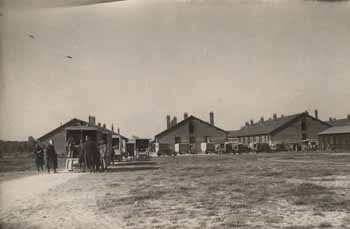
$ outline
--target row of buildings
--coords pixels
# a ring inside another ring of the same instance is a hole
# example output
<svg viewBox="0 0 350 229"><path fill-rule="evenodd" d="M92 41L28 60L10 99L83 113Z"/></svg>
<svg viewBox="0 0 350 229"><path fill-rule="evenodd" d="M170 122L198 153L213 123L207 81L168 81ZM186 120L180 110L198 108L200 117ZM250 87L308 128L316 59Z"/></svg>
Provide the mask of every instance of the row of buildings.
<svg viewBox="0 0 350 229"><path fill-rule="evenodd" d="M236 142L248 145L252 143L285 144L289 145L293 150L298 150L303 143L309 140L318 140L320 149L335 149L350 150L350 115L343 119L337 119L331 118L327 121L320 120L316 109L313 115L309 114L307 111L295 114L278 116L276 113L270 118L266 119L262 116L256 123L252 120L248 121L238 130L225 130L216 126L213 112L209 113L208 121L203 120L184 112L183 119L179 123L176 117L171 118L169 114L166 118L166 129L155 135L154 141L163 144L168 144L173 151L176 143L187 144L192 147L191 152L200 152L202 142L208 143L223 144L226 142ZM40 141L46 142L50 139L54 139L58 151L64 151L66 144L66 140L65 131L68 127L89 125L91 121L89 116L89 123L75 118L60 126L39 138ZM115 132L113 126L109 129L105 126L98 123L96 126L110 132L119 139L123 139L123 141L128 141L128 139ZM95 125L95 118L93 117L93 125Z"/></svg>

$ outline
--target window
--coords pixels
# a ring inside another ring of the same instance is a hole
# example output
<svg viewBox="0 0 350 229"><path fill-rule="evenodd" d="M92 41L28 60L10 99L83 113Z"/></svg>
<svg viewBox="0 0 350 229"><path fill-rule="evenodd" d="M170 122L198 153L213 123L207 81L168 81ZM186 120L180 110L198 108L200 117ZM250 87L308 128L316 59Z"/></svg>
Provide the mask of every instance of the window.
<svg viewBox="0 0 350 229"><path fill-rule="evenodd" d="M306 119L302 119L301 124L301 129L302 131L306 131L307 130Z"/></svg>
<svg viewBox="0 0 350 229"><path fill-rule="evenodd" d="M190 144L192 144L196 142L196 139L193 135L191 138L190 136L189 142L190 140Z"/></svg>
<svg viewBox="0 0 350 229"><path fill-rule="evenodd" d="M194 126L193 122L190 122L189 125L189 133L192 134L194 133Z"/></svg>
<svg viewBox="0 0 350 229"><path fill-rule="evenodd" d="M181 143L181 137L175 137L175 144L180 143Z"/></svg>

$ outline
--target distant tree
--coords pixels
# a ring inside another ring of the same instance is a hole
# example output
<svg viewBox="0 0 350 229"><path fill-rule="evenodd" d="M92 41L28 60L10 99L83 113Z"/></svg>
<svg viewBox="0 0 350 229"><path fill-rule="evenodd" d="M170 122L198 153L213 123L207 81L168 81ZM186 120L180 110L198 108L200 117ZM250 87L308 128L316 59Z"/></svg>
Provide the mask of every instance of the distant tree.
<svg viewBox="0 0 350 229"><path fill-rule="evenodd" d="M18 152L23 154L25 152L24 143L26 142L18 142Z"/></svg>
<svg viewBox="0 0 350 229"><path fill-rule="evenodd" d="M23 143L23 146L24 152L28 152L27 153L31 152L29 145L29 141L28 143L27 141Z"/></svg>
<svg viewBox="0 0 350 229"><path fill-rule="evenodd" d="M8 154L9 149L7 148L9 148L7 143L5 142L3 142L2 145L2 150L4 154Z"/></svg>

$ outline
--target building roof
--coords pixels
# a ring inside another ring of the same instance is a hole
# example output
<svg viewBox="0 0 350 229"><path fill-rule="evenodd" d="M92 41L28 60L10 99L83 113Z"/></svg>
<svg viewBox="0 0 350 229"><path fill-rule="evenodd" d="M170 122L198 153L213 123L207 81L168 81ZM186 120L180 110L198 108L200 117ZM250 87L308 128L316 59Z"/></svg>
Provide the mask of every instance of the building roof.
<svg viewBox="0 0 350 229"><path fill-rule="evenodd" d="M346 119L341 119L329 121L326 122L332 126L343 126L350 125L350 119L348 118L344 118Z"/></svg>
<svg viewBox="0 0 350 229"><path fill-rule="evenodd" d="M196 120L200 122L205 125L207 125L225 133L227 133L228 132L216 126L211 125L211 124L200 119L192 115L173 126L161 132L154 137L157 138L158 138L184 125L191 120Z"/></svg>
<svg viewBox="0 0 350 229"><path fill-rule="evenodd" d="M112 134L118 135L118 133L116 133L113 131L106 128L101 127L97 126L88 126L88 122L75 118L74 118L69 121L58 127L47 133L39 138L37 139L41 141L44 139L49 137L53 135L57 132L63 129L76 130L96 130L100 129L100 130L112 132ZM120 135L122 138L127 139L129 139L128 138L122 135ZM76 124L78 123L79 125Z"/></svg>
<svg viewBox="0 0 350 229"><path fill-rule="evenodd" d="M38 138L38 140L42 141L44 139L49 137L53 135L57 132L63 129L76 124L76 123L80 123L80 125L87 125L87 122L84 121L76 118L74 118L65 123L61 125L47 133Z"/></svg>
<svg viewBox="0 0 350 229"><path fill-rule="evenodd" d="M306 112L301 112L303 113L299 113L281 117L277 118L278 119L267 120L263 122L259 122L252 125L242 127L240 130L237 130L229 131L229 137L241 137L248 136L267 135L272 134L277 131L284 128L286 126L302 117L307 116L319 121L328 126L331 126L325 122L322 121L311 116Z"/></svg>
<svg viewBox="0 0 350 229"><path fill-rule="evenodd" d="M350 125L345 125L347 126L337 126L329 128L324 131L321 132L317 135L323 135L340 134L350 134Z"/></svg>
<svg viewBox="0 0 350 229"><path fill-rule="evenodd" d="M86 126L72 126L65 128L68 130L88 130L86 131L91 130L99 130L112 133L112 137L118 137L119 135L113 131L106 128L104 128L100 126L88 126L84 125ZM125 137L126 136L120 135L122 139L129 139Z"/></svg>

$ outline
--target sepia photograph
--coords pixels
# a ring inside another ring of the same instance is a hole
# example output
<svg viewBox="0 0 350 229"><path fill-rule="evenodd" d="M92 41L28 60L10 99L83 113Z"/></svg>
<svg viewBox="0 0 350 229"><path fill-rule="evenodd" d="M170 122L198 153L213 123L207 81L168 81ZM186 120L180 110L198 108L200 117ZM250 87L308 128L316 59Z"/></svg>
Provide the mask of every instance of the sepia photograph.
<svg viewBox="0 0 350 229"><path fill-rule="evenodd" d="M0 229L129 229L276 228L298 229L315 228L350 228L350 1L346 0L0 0Z"/></svg>

